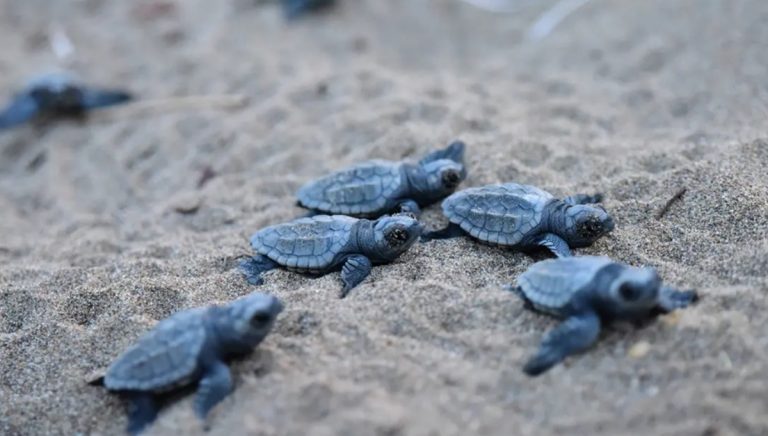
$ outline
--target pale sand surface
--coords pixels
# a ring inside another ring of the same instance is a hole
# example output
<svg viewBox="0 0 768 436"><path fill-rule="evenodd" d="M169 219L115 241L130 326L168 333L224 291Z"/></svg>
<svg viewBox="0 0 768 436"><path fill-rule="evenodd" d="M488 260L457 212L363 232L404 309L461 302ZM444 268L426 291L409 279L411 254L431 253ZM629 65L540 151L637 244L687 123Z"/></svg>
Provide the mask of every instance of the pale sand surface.
<svg viewBox="0 0 768 436"><path fill-rule="evenodd" d="M87 375L105 366L144 331L176 310L229 300L252 291L234 268L236 256L250 252L247 239L255 229L298 216L293 194L302 183L327 172L369 158L415 159L457 137L467 142L470 175L463 187L505 181L532 183L558 194L603 191L618 225L614 233L578 254L605 254L633 264L657 266L671 284L700 289L700 304L641 329L623 325L606 331L596 347L537 379L526 378L520 368L554 320L525 310L519 299L499 289L538 258L484 246L466 239L419 244L392 265L380 267L345 300L338 300L339 274L313 279L284 271L268 272L262 291L277 294L288 305L274 332L254 354L232 365L237 390L211 414L209 435L768 435L768 133L766 127L768 92L768 3L762 0L593 0L540 42L526 42L522 35L542 8L495 16L455 1L344 1L336 11L286 25L275 7L246 0L177 0L171 13L137 7L142 1L0 1L0 89L7 90L55 63L45 39L52 20L61 23L76 47L75 69L98 84L123 84L147 98L207 94L244 94L250 102L240 110L187 108L108 111L83 124L66 122L37 129L27 127L0 134L0 434L120 434L126 421L122 400L84 382ZM149 435L202 434L191 410L191 395L165 407ZM660 221L653 215L683 186L688 191ZM438 206L424 214L429 228L443 225ZM196 184L207 166L217 174L199 190Z"/></svg>

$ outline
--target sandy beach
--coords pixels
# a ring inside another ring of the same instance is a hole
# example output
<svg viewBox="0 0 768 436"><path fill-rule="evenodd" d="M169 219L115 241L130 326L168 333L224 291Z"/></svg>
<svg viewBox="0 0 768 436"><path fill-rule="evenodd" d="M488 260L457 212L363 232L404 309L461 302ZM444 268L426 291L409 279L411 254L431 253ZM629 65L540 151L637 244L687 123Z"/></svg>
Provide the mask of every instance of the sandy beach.
<svg viewBox="0 0 768 436"><path fill-rule="evenodd" d="M178 310L228 301L253 291L237 270L237 257L251 252L247 239L255 230L296 217L295 192L304 182L357 162L375 158L415 160L459 137L467 143L468 177L461 188L508 181L533 184L558 195L603 192L617 229L578 255L607 255L630 264L656 267L669 284L698 290L702 298L694 307L664 316L642 328L620 324L604 331L596 347L537 378L527 378L520 369L556 320L525 310L520 299L500 288L547 254L531 256L459 239L418 244L394 263L379 267L344 300L338 299L339 274L314 279L282 270L268 272L259 290L279 296L287 305L273 332L254 353L231 364L236 390L212 412L207 433L193 415L191 394L172 397L147 434L418 436L485 435L768 435L768 175L768 3L760 0L591 0L539 41L525 37L531 26L553 1L542 1L513 14L493 14L456 0L340 0L336 9L286 24L276 4L249 0L29 1L0 0L0 91L7 97L29 77L58 65L48 42L60 29L75 47L69 66L93 84L129 88L149 103L104 110L83 122L67 121L0 132L0 435L116 435L127 424L124 401L85 381L160 320ZM437 204L424 212L424 224L432 230L446 223ZM683 188L686 192L659 218L659 210ZM173 99L187 96L209 96L195 101Z"/></svg>

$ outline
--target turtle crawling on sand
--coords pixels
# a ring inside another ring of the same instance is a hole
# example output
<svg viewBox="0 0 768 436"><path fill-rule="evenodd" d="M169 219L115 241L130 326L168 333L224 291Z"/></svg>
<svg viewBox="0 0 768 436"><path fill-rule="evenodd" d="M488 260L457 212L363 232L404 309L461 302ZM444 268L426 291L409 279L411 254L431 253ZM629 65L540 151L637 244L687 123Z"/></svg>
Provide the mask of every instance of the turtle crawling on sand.
<svg viewBox="0 0 768 436"><path fill-rule="evenodd" d="M158 409L154 396L199 381L194 406L196 415L203 420L211 409L229 394L233 387L229 368L224 359L230 356L249 352L264 339L270 331L277 316L284 308L276 297L260 293L253 293L223 306L214 306L191 309L176 313L158 324L115 360L108 369L103 379L99 379L108 390L124 394L130 402L128 432L132 434L138 434L157 417Z"/></svg>
<svg viewBox="0 0 768 436"><path fill-rule="evenodd" d="M427 206L451 194L466 177L464 161L465 143L456 140L443 149L434 151L423 158L417 164L379 160L375 160L359 164L305 184L298 192L298 204L317 213L346 215L373 218L392 212L410 213L418 217L420 213L420 206Z"/></svg>
<svg viewBox="0 0 768 436"><path fill-rule="evenodd" d="M467 189L456 193L445 199L442 204L443 212L450 222L446 228L424 234L421 239L425 241L462 236L466 233L483 242L525 250L541 246L547 248L558 257L571 257L570 247L586 247L614 229L614 222L603 207L595 204L602 200L602 195L579 194L559 200L549 193L533 186L509 183Z"/></svg>
<svg viewBox="0 0 768 436"><path fill-rule="evenodd" d="M657 313L663 313L686 307L699 299L695 290L679 291L664 285L658 273L653 268L637 268L616 262L607 257L585 256L560 259L551 259L534 264L518 278L516 288L509 285L505 287L521 296L529 308L563 319L562 323L546 335L537 354L526 363L523 371L534 377L544 372L570 355L586 350L597 340L602 324L615 320L636 321Z"/></svg>
<svg viewBox="0 0 768 436"><path fill-rule="evenodd" d="M130 94L122 90L95 89L87 87L68 74L57 73L41 76L32 80L21 92L17 93L7 107L0 114L0 130L20 125L38 116L80 116L90 109L114 105L126 102L132 98Z"/></svg>
<svg viewBox="0 0 768 436"><path fill-rule="evenodd" d="M369 275L373 264L381 264L393 261L412 246L421 234L422 228L419 222L409 215L399 214L382 217L374 221L343 216L320 215L309 218L300 218L288 223L271 226L260 230L251 237L251 244L257 255L241 262L240 269L251 284L261 284L263 272L282 266L290 270L316 275L321 275L341 268L341 277L344 285L341 294L342 298Z"/></svg>

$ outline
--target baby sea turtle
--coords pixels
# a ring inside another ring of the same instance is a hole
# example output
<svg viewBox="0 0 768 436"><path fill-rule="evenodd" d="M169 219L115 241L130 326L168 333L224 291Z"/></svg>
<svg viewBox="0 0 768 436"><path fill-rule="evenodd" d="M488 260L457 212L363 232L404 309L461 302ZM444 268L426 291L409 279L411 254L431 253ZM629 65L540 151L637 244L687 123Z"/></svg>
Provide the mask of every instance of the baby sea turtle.
<svg viewBox="0 0 768 436"><path fill-rule="evenodd" d="M614 229L614 222L603 207L593 204L602 201L602 194L590 195L580 194L559 200L547 192L532 186L513 183L507 183L468 189L455 193L442 202L443 212L450 222L447 228L423 234L422 241L462 236L466 233L481 241L525 250L539 246L545 247L559 257L567 257L571 255L570 247L586 247Z"/></svg>
<svg viewBox="0 0 768 436"><path fill-rule="evenodd" d="M305 184L298 192L298 204L319 213L330 214L341 214L360 217L377 217L394 211L419 215L421 206L427 206L451 194L466 177L464 162L465 143L457 140L443 149L432 152L416 164L381 160L375 160L356 165Z"/></svg>
<svg viewBox="0 0 768 436"><path fill-rule="evenodd" d="M294 19L306 13L313 11L318 11L332 6L335 4L335 0L281 0L284 12L287 19Z"/></svg>
<svg viewBox="0 0 768 436"><path fill-rule="evenodd" d="M209 411L232 391L233 386L229 368L224 359L230 356L249 352L264 339L271 329L276 317L283 309L282 303L272 295L253 293L223 306L213 306L191 309L179 312L160 322L113 362L101 381L108 390L124 394L130 402L128 432L132 434L139 433L156 418L158 407L154 396L199 381L194 406L197 416L204 419Z"/></svg>
<svg viewBox="0 0 768 436"><path fill-rule="evenodd" d="M318 275L341 269L341 277L344 285L341 294L342 298L369 275L372 265L391 262L410 248L422 232L421 224L411 216L399 214L382 217L374 221L337 215L333 216L320 215L309 218L300 218L288 223L271 226L260 230L251 237L251 244L257 255L241 262L240 269L251 284L262 284L261 273L281 266L294 271Z"/></svg>
<svg viewBox="0 0 768 436"><path fill-rule="evenodd" d="M133 97L128 93L121 90L93 89L84 85L68 74L57 73L41 76L34 79L20 92L15 95L10 103L0 114L0 129L14 127L24 123L38 116L80 116L90 109L114 105L129 101Z"/></svg>
<svg viewBox="0 0 768 436"><path fill-rule="evenodd" d="M532 376L539 375L570 355L586 350L597 340L602 324L615 320L637 321L655 314L669 312L689 305L699 299L695 291L679 291L664 285L658 273L653 268L637 268L616 262L607 257L583 256L541 261L533 265L517 279L517 287L505 286L510 290L520 295L528 307L565 320L545 336L538 352L524 367L524 372Z"/></svg>

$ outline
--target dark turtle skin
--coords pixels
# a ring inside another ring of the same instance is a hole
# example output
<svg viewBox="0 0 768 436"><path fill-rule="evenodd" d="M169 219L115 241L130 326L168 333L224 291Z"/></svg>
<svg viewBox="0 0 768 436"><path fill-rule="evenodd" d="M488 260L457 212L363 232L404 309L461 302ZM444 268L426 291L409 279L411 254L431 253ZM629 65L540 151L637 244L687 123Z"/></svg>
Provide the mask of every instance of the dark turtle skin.
<svg viewBox="0 0 768 436"><path fill-rule="evenodd" d="M15 95L5 109L0 112L0 130L18 126L38 117L75 117L82 116L89 110L123 103L132 99L131 94L123 90L111 89L98 89L87 87L69 75L60 73L46 75L32 80L23 90Z"/></svg>
<svg viewBox="0 0 768 436"><path fill-rule="evenodd" d="M340 297L345 297L349 291L359 284L370 274L372 265L390 263L411 247L421 234L422 228L419 222L409 215L399 214L391 216L385 216L373 221L345 216L334 216L320 215L309 218L300 218L288 223L271 226L260 230L251 237L251 245L257 255L241 262L240 269L250 284L262 284L262 273L278 267L283 267L293 271L318 276L340 269L343 286Z"/></svg>
<svg viewBox="0 0 768 436"><path fill-rule="evenodd" d="M688 306L699 298L695 290L679 291L662 283L662 279L653 268L639 268L616 262L607 257L582 256L541 261L533 265L517 279L517 286L508 285L504 288L518 294L529 308L562 319L562 323L546 334L536 355L525 364L524 372L531 376L540 375L569 356L586 350L597 341L602 326L613 321L637 321Z"/></svg>
<svg viewBox="0 0 768 436"><path fill-rule="evenodd" d="M331 7L336 3L335 0L281 0L282 5L285 17L290 20L298 18L308 13L327 9Z"/></svg>
<svg viewBox="0 0 768 436"><path fill-rule="evenodd" d="M311 214L338 214L368 218L374 218L394 212L409 213L419 217L421 208L432 204L451 194L466 177L466 171L464 163L465 144L461 141L454 141L445 148L431 152L417 163L399 162L380 160L369 161L347 168L306 184L298 190L298 205L311 210Z"/></svg>
<svg viewBox="0 0 768 436"><path fill-rule="evenodd" d="M422 241L458 237L467 234L480 241L490 244L522 250L545 247L558 257L571 257L571 247L587 247L614 229L614 222L604 208L596 204L602 200L602 194L591 195L579 194L560 200L549 193L533 186L509 183L467 189L456 193L445 199L442 204L443 212L450 222L446 228L422 234Z"/></svg>
<svg viewBox="0 0 768 436"><path fill-rule="evenodd" d="M232 378L226 361L229 357L248 353L262 341L270 331L276 318L284 306L275 296L259 293L253 293L223 306L212 306L181 311L160 322L123 353L111 364L103 378L98 380L109 390L125 396L129 402L129 420L127 431L131 434L138 434L154 421L159 411L155 396L199 381L193 408L196 415L204 420L209 411L232 391Z"/></svg>

